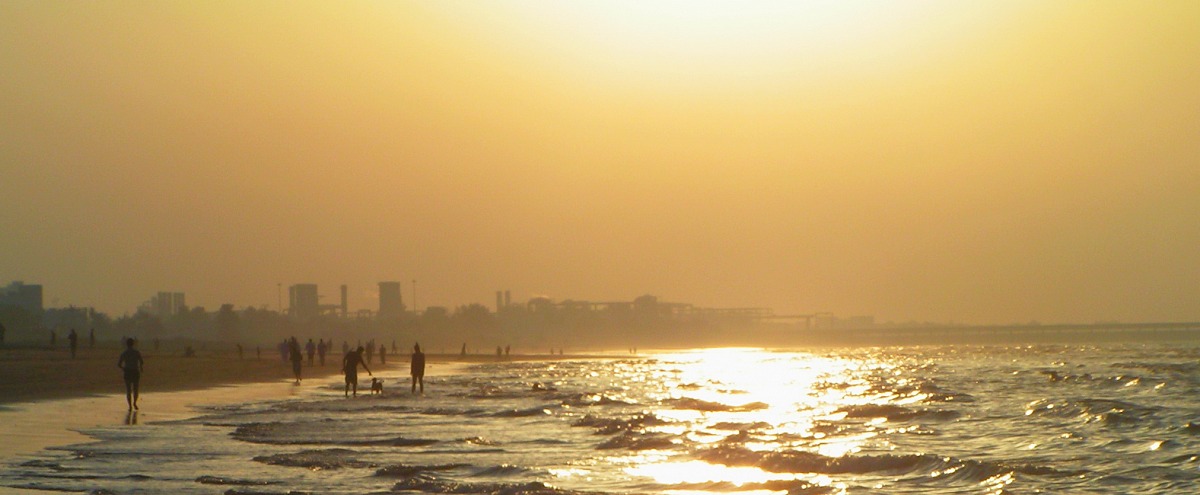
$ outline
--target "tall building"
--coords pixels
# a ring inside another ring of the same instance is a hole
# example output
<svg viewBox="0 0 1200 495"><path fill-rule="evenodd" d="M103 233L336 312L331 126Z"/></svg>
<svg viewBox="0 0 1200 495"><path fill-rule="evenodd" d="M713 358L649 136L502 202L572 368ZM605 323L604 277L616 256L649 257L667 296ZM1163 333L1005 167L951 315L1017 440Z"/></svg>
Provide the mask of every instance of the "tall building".
<svg viewBox="0 0 1200 495"><path fill-rule="evenodd" d="M176 315L183 311L185 307L185 295L181 292L158 292L156 296L151 299L151 309L154 314L163 319Z"/></svg>
<svg viewBox="0 0 1200 495"><path fill-rule="evenodd" d="M289 315L294 318L298 319L305 320L317 317L320 313L318 289L316 284L296 284L289 287Z"/></svg>
<svg viewBox="0 0 1200 495"><path fill-rule="evenodd" d="M401 282L379 282L379 309L377 315L379 319L398 319L404 312L405 308L402 302Z"/></svg>
<svg viewBox="0 0 1200 495"><path fill-rule="evenodd" d="M7 286L0 289L0 305L17 306L21 307L32 313L38 313L43 311L43 289L42 285L35 285L25 284L20 281L14 281Z"/></svg>

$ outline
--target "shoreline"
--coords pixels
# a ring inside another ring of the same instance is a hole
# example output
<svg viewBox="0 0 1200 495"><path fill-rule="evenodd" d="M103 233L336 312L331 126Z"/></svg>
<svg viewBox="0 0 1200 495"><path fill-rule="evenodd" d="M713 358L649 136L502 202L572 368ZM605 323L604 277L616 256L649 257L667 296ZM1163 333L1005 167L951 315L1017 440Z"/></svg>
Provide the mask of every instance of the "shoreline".
<svg viewBox="0 0 1200 495"><path fill-rule="evenodd" d="M17 353L0 351L0 376L11 377L16 370L21 378L4 380L0 384L0 438L5 438L5 446L0 451L0 463L8 463L36 455L44 450L88 441L89 437L79 431L98 426L119 425L134 427L138 424L191 418L199 413L195 407L268 400L277 400L309 394L340 379L340 373L327 355L325 367L304 365L302 385L293 384L290 365L278 360L238 359L235 352L187 358L167 355L147 355L138 411L128 411L114 349L90 349L72 361L67 350L24 349ZM450 374L464 366L478 363L581 359L609 359L619 357L611 355L513 355L498 359L493 355L460 355L428 354L426 376ZM392 381L407 381L409 356L403 355L382 364L375 360L371 371ZM63 374L74 373L77 379L64 379ZM364 386L360 377L360 387L369 390L369 380ZM157 371L159 380L151 379Z"/></svg>

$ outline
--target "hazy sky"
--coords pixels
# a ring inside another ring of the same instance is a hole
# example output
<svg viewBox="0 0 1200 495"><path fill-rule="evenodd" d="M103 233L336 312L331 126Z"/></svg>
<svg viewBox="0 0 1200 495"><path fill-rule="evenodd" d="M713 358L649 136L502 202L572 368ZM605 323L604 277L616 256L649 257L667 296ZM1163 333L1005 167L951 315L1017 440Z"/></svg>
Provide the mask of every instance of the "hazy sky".
<svg viewBox="0 0 1200 495"><path fill-rule="evenodd" d="M404 280L406 304L415 278L419 305L493 304L496 289L510 289L517 301L539 294L561 299L628 300L648 292L666 300L718 307L766 306L782 313L829 311L846 316L984 323L1120 320L1200 320L1200 1L826 2L71 2L6 0L0 8L0 279L44 284L47 305L91 305L120 315L160 290L185 291L190 305L276 305L279 284L320 283L325 303L337 302L337 284L351 285L351 308L374 308L377 281Z"/></svg>

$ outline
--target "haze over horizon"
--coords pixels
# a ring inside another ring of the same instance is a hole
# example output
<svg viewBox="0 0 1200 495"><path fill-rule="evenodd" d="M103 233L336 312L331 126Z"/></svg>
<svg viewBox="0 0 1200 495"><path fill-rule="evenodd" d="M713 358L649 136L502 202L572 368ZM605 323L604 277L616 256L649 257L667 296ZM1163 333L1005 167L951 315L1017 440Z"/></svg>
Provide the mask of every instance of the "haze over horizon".
<svg viewBox="0 0 1200 495"><path fill-rule="evenodd" d="M495 290L510 289L516 301L536 295L587 300L629 300L643 294L710 307L770 307L781 313L872 314L879 321L953 321L971 323L1200 320L1200 27L1199 2L583 2L326 3L322 2L56 2L12 0L0 5L0 285L16 279L45 285L47 304L92 306L121 315L160 290L186 291L188 305L276 305L278 284L317 283L330 303L341 283L350 285L352 309L373 307L377 281L404 281L406 305L415 278L419 306L493 303Z"/></svg>

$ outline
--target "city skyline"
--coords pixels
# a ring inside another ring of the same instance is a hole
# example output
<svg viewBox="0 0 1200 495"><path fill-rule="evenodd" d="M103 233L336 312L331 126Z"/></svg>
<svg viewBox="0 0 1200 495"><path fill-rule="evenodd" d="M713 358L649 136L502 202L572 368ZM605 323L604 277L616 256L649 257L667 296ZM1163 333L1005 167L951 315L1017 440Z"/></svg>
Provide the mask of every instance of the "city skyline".
<svg viewBox="0 0 1200 495"><path fill-rule="evenodd" d="M1200 2L892 2L634 2L348 3L70 3L16 0L0 3L0 106L9 117L0 122L0 278L44 284L47 303L125 312L161 290L186 292L189 305L278 305L280 285L316 283L332 304L346 283L350 305L366 308L378 281L401 281L406 304L414 279L420 307L490 302L499 286L532 296L614 299L649 294L708 307L768 306L781 313L875 314L881 321L950 321L970 323L1200 320L1200 222L1200 60Z"/></svg>

